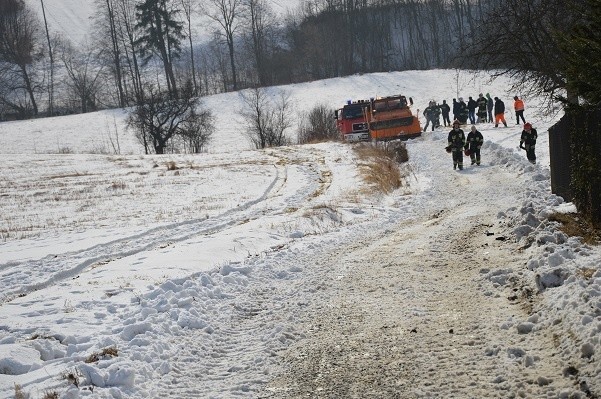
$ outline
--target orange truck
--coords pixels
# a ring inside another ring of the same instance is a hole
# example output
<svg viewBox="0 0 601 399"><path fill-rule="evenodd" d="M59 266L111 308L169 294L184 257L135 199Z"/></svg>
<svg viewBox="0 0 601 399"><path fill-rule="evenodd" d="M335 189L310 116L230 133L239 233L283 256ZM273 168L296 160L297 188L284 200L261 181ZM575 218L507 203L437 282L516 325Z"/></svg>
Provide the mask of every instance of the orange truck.
<svg viewBox="0 0 601 399"><path fill-rule="evenodd" d="M395 95L386 97L377 98L371 101L366 118L371 138L377 141L383 141L399 139L404 140L420 136L422 131L418 117L411 112L410 106L413 102L410 97L410 105L404 95Z"/></svg>
<svg viewBox="0 0 601 399"><path fill-rule="evenodd" d="M403 94L366 100L361 100L354 102L350 101L342 108L335 111L337 127L343 138L348 141L385 141L399 139L403 140L420 136L422 132L418 117L411 113L412 98L408 103L406 98Z"/></svg>

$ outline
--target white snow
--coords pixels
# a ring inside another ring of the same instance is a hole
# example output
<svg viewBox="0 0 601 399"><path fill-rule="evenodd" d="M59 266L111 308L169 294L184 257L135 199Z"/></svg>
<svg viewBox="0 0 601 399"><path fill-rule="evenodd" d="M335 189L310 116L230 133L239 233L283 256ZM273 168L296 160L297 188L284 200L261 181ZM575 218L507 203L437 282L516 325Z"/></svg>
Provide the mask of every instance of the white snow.
<svg viewBox="0 0 601 399"><path fill-rule="evenodd" d="M237 113L243 105L237 92L206 97L202 102L217 115L217 131L207 154L147 156L124 124L125 112L117 110L0 124L0 150L3 160L0 175L0 397L13 397L16 384L33 399L52 389L63 397L134 398L165 397L169 387L185 386L187 397L253 397L283 366L276 353L305 338L298 314L315 300L320 275L348 275L355 267L321 264L319 254L361 239L367 232L391 232L423 215L447 209L441 198L461 179L480 189L480 202L472 207L451 209L469 218L485 211L494 211L505 230L500 233L520 252L501 269L483 270L481 289L499 296L515 279L537 288L538 308L526 319L510 319L498 327L499 336L514 328L521 334L557 334L560 354L579 370L592 392L601 392L601 367L598 360L601 349L601 251L563 233L546 217L553 212L575 212L575 207L550 193L548 129L561 115L542 116L542 99L525 97L526 117L538 130L537 165L529 164L518 147L521 128L513 123L512 94L505 79L490 81L487 74L460 71L460 88L454 87L458 71L436 70L370 74L286 86L299 113L321 102L335 109L347 100L402 93L415 99L415 113L430 101L489 92L506 100L508 128L480 125L485 140L482 167L456 172L445 149L447 129L424 133L421 138L409 141L408 185L388 195L370 194L357 169L357 157L349 144L333 143L251 150ZM176 375L193 362L200 370L194 380L179 381ZM505 348L513 357L523 357L522 348ZM491 210L486 207L499 201L500 192L504 207ZM428 224L413 227L427 235ZM117 356L101 352L116 347ZM118 139L120 154L111 153ZM99 358L88 363L86 359L95 353ZM166 167L172 161L178 169Z"/></svg>

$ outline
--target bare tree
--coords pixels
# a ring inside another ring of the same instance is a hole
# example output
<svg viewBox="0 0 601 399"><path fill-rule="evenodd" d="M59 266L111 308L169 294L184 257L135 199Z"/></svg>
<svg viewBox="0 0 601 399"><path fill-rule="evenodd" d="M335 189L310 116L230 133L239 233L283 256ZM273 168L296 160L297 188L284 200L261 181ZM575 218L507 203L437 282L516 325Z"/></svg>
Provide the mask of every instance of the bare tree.
<svg viewBox="0 0 601 399"><path fill-rule="evenodd" d="M325 104L319 104L314 107L306 114L302 115L301 119L301 123L298 136L298 142L302 144L305 143L326 141L339 139L340 135L337 129L335 121L332 115L331 107Z"/></svg>
<svg viewBox="0 0 601 399"><path fill-rule="evenodd" d="M505 0L489 11L481 21L480 33L475 39L474 43L464 49L462 66L477 66L483 69L499 69L498 75L504 74L515 78L515 90L519 89L521 93L528 92L535 94L548 94L550 99L561 93L567 86L565 75L567 59L561 49L556 33L559 27L573 26L581 16L573 11L573 7L563 0Z"/></svg>
<svg viewBox="0 0 601 399"><path fill-rule="evenodd" d="M209 8L206 12L206 15L220 26L222 30L218 34L225 39L229 54L232 77L232 88L234 91L238 90L238 81L235 58L235 35L240 26L239 24L241 10L243 6L243 0L208 0Z"/></svg>
<svg viewBox="0 0 601 399"><path fill-rule="evenodd" d="M43 17L46 36L48 47L48 54L50 62L50 77L48 85L48 115L52 116L54 112L54 55L52 46L52 42L49 31L48 26L45 10L44 4L43 0L40 0L41 4Z"/></svg>
<svg viewBox="0 0 601 399"><path fill-rule="evenodd" d="M199 137L203 133L202 129L209 126L201 120L203 113L195 112L199 99L193 96L193 88L190 82L181 91L179 98L175 99L155 89L147 89L146 101L137 105L128 116L127 121L128 128L133 129L145 148L151 144L156 154L163 154L172 139L177 135L181 135L185 137L192 137L196 136L197 144L206 144ZM195 130L191 133L186 129Z"/></svg>
<svg viewBox="0 0 601 399"><path fill-rule="evenodd" d="M97 19L98 28L101 45L107 49L106 54L110 56L111 70L114 77L117 90L119 107L124 107L126 103L123 78L122 58L122 46L120 41L116 7L115 0L97 0L97 6L100 10Z"/></svg>
<svg viewBox="0 0 601 399"><path fill-rule="evenodd" d="M290 94L284 91L278 91L275 95L273 99L269 97L267 90L263 88L255 88L239 93L244 103L244 108L241 112L245 122L246 128L246 134L255 148L260 149L269 147L287 145L290 141L286 136L286 132L292 125L290 110L292 106L290 99Z"/></svg>
<svg viewBox="0 0 601 399"><path fill-rule="evenodd" d="M100 56L101 50L97 50L89 47L83 50L76 49L69 43L67 42L62 45L61 57L67 76L65 83L72 95L79 102L81 112L85 113L96 109L96 97L102 82L100 78L104 68L96 62Z"/></svg>
<svg viewBox="0 0 601 399"><path fill-rule="evenodd" d="M184 147L187 152L198 153L204 152L211 139L215 129L214 124L214 117L210 111L206 109L201 109L200 111L192 110L190 117L183 122L181 127L181 131L179 135L184 143Z"/></svg>
<svg viewBox="0 0 601 399"><path fill-rule="evenodd" d="M223 88L219 91L227 92L231 89L228 84L228 57L227 53L223 47L219 44L217 40L213 40L210 44L210 53L212 61L215 66L215 74L220 80L220 86Z"/></svg>
<svg viewBox="0 0 601 399"><path fill-rule="evenodd" d="M138 42L138 36L135 28L136 18L135 0L116 0L116 25L118 29L119 37L125 58L125 60L133 88L136 103L141 102L144 96L140 64L138 60L138 51L136 43ZM127 90L127 84L124 89Z"/></svg>
<svg viewBox="0 0 601 399"><path fill-rule="evenodd" d="M22 0L0 0L0 65L0 75L3 79L3 84L8 85L8 96L3 96L2 101L11 108L25 116L30 105L33 116L38 115L38 107L36 99L36 93L39 89L35 79L34 64L43 57L41 41L40 23ZM25 93L28 98L28 103L22 103L18 93Z"/></svg>
<svg viewBox="0 0 601 399"><path fill-rule="evenodd" d="M259 85L264 86L269 83L267 70L269 38L274 36L274 30L269 28L276 25L276 21L265 0L246 0L246 7L248 11L246 18L246 41L252 53Z"/></svg>

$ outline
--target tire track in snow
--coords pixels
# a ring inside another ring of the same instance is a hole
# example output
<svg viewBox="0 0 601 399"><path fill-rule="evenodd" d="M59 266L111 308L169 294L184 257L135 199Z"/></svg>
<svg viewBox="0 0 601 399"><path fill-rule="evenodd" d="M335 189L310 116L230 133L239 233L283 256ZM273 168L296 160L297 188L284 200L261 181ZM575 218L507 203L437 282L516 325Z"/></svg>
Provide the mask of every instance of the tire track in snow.
<svg viewBox="0 0 601 399"><path fill-rule="evenodd" d="M46 288L72 278L92 267L158 247L184 241L199 235L211 235L225 230L249 219L263 217L268 214L281 211L281 201L292 204L289 206L299 208L301 204L315 192L315 186L320 187L321 172L315 168L315 164L324 164L318 151L311 152L317 159L306 159L302 162L298 162L299 151L275 150L270 154L279 160L272 162L276 170L276 174L261 196L209 219L197 219L151 228L140 233L109 242L96 245L81 251L50 255L40 259L23 262L10 262L0 265L0 281L5 282L0 299L0 305L9 302L14 298L24 296L31 292ZM306 184L287 193L285 189L288 183L288 170L291 162L305 175Z"/></svg>
<svg viewBox="0 0 601 399"><path fill-rule="evenodd" d="M213 311L210 318L214 330L209 334L201 330L192 330L187 334L174 338L170 344L173 348L170 356L172 367L167 377L160 381L157 397L255 397L270 378L269 370L278 352L299 338L299 333L285 323L290 307L297 309L299 305L287 300L297 293L312 288L306 287L303 280L297 280L295 275L300 269L289 266L290 259L279 260L280 254L275 253L266 267L263 260L257 260L258 265L246 266L252 271L247 277L253 280L248 283L248 289L242 289L227 299L222 299L219 306L229 308L226 312ZM309 190L295 201L300 212L327 192L332 183L333 176L321 152L311 148L312 157L299 161L312 169L315 179L305 187ZM294 254L282 255L298 260L298 256ZM232 318L230 309L234 309Z"/></svg>

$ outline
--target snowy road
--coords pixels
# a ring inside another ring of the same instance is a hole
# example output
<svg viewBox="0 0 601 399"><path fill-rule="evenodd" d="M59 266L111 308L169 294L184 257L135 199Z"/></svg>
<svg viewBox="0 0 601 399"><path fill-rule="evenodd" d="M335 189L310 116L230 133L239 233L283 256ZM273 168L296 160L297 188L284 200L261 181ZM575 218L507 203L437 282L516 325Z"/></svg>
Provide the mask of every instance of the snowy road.
<svg viewBox="0 0 601 399"><path fill-rule="evenodd" d="M399 224L393 230L370 238L367 245L357 245L318 263L330 265L335 270L347 269L342 278L317 278L328 282L305 314L304 332L309 336L287 350L283 363L288 365L287 372L270 383L262 398L445 398L558 397L562 389L573 388L573 382L562 377L563 369L555 352L553 338L548 334L520 334L517 329L501 327L509 320L529 318L530 303L510 297L511 292L498 292L484 277L492 270L502 269L509 264L523 264L526 260L513 243L501 241L503 229L497 217L498 212L518 203L524 188L524 179L516 177L516 172L495 166L469 167L463 173L449 170L450 159L430 157L433 186L439 191L438 203L417 212L416 216ZM426 151L427 147L417 144L416 151Z"/></svg>
<svg viewBox="0 0 601 399"><path fill-rule="evenodd" d="M525 264L528 258L509 237L503 211L523 203L532 180L539 172L520 158L490 143L485 148L483 166L453 172L450 157L443 153L439 133L437 138L423 138L410 143L413 170L418 170L429 183L422 188L414 181L413 196L396 198L386 224L377 219L358 230L343 230L309 239L300 247L274 253L252 265L252 289L238 293L229 303L236 316L224 311L219 329L209 341L203 332L175 339L171 373L160 381L157 397L189 397L202 394L208 397L313 398L496 398L503 397L554 398L579 389L558 355L553 330L529 331L536 321L528 288L522 280L495 288L491 282L505 279L504 269Z"/></svg>

